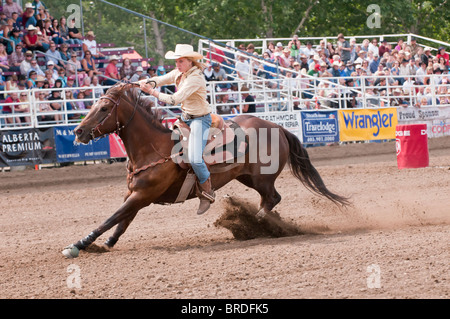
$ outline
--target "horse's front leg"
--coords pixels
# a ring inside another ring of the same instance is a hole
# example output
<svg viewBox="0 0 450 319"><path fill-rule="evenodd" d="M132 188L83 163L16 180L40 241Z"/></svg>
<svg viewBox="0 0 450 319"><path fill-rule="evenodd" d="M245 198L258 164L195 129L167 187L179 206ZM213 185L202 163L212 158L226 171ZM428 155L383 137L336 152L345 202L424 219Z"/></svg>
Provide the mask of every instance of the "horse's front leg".
<svg viewBox="0 0 450 319"><path fill-rule="evenodd" d="M79 251L87 248L91 244L100 236L117 224L120 225L112 237L116 239L113 244L114 239L107 245L111 247L117 242L118 237L123 234L128 226L134 218L139 210L144 207L149 205L151 201L140 196L139 193L132 193L117 211L109 218L87 236L77 242L77 243L70 245L63 250L63 255L69 258L77 257Z"/></svg>

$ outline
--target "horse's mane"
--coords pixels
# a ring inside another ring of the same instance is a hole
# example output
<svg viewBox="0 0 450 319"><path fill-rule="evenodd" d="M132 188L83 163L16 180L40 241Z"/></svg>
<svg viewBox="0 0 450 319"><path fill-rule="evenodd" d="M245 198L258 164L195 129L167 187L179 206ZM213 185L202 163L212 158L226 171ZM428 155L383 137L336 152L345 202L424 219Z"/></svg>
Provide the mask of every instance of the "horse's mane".
<svg viewBox="0 0 450 319"><path fill-rule="evenodd" d="M137 105L136 109L143 117L148 123L163 132L170 132L170 129L162 123L163 120L162 111L155 108L154 102L150 99L142 98L140 91L135 84L129 83L119 83L109 88L107 94L113 95L117 97L121 96L124 97L128 97L129 102L134 107L137 101Z"/></svg>

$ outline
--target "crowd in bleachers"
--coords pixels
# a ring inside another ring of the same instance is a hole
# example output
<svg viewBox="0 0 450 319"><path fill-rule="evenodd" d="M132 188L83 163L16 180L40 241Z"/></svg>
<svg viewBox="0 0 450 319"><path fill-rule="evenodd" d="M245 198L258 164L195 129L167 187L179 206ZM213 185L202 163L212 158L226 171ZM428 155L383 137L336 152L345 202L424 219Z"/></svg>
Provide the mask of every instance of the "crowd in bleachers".
<svg viewBox="0 0 450 319"><path fill-rule="evenodd" d="M215 64L219 64L227 74L226 80L273 79L283 78L282 86L292 88L292 92L302 100L303 105L295 104L300 108L310 108L319 106L332 107L339 107L341 102L335 102L340 99L345 101L344 107L361 107L361 88L365 95L374 97L372 106L416 106L450 104L450 94L449 55L444 47L439 47L437 51L419 45L413 36L408 44L403 38L394 43L383 40L379 44L377 37L371 40L365 39L359 44L355 38L346 39L343 34L339 34L335 43L323 40L314 45L312 41L302 43L296 35L289 42L271 42L258 53L253 44L241 44L237 52L214 48L210 58ZM310 90L312 81L320 90ZM432 102L432 88L437 99ZM250 55L258 59L249 59ZM314 77L313 81L308 75Z"/></svg>
<svg viewBox="0 0 450 319"><path fill-rule="evenodd" d="M75 19L67 22L64 16L55 18L42 1L36 0L26 3L23 8L11 0L7 0L0 9L0 100L4 103L25 102L20 99L25 98L30 94L8 94L8 91L33 89L38 88L62 88L79 87L80 89L71 91L70 96L73 100L80 100L104 93L97 87L113 85L118 81L134 81L145 75L142 66L134 66L127 57L123 59L119 54L105 55L102 51L93 31L88 31L84 37L75 24ZM36 92L36 96L30 97L40 101L39 106L41 112L61 109L61 103L50 103L56 97L48 91ZM13 112L29 113L29 107L24 104L16 106L7 105L0 109L0 113L7 114ZM85 109L90 107L90 103L81 101L71 101L66 104L68 110L75 109ZM26 123L30 120L29 116L3 119L2 124L16 124L22 122ZM59 122L59 116L48 115L37 118L41 120ZM152 74L155 70L148 69L148 73ZM56 93L59 100L61 92Z"/></svg>

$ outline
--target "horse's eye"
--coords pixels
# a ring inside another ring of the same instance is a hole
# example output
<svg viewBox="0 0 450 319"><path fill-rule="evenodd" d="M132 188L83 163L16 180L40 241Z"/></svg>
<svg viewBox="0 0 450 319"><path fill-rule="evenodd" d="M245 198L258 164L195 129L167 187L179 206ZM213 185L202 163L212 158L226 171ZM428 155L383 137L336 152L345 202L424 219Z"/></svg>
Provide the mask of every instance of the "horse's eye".
<svg viewBox="0 0 450 319"><path fill-rule="evenodd" d="M108 110L108 108L106 107L102 107L101 110L103 112L107 112Z"/></svg>

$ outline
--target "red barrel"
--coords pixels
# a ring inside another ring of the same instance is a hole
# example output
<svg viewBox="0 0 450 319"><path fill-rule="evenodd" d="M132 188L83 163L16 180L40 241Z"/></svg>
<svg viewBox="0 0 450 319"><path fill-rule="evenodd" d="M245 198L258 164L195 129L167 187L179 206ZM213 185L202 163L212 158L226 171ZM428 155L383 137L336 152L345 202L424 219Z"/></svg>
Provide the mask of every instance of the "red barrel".
<svg viewBox="0 0 450 319"><path fill-rule="evenodd" d="M409 125L396 125L396 139L397 159L398 167L399 169L408 168L414 168L427 167L429 164L428 141L427 134L427 124L411 124Z"/></svg>

